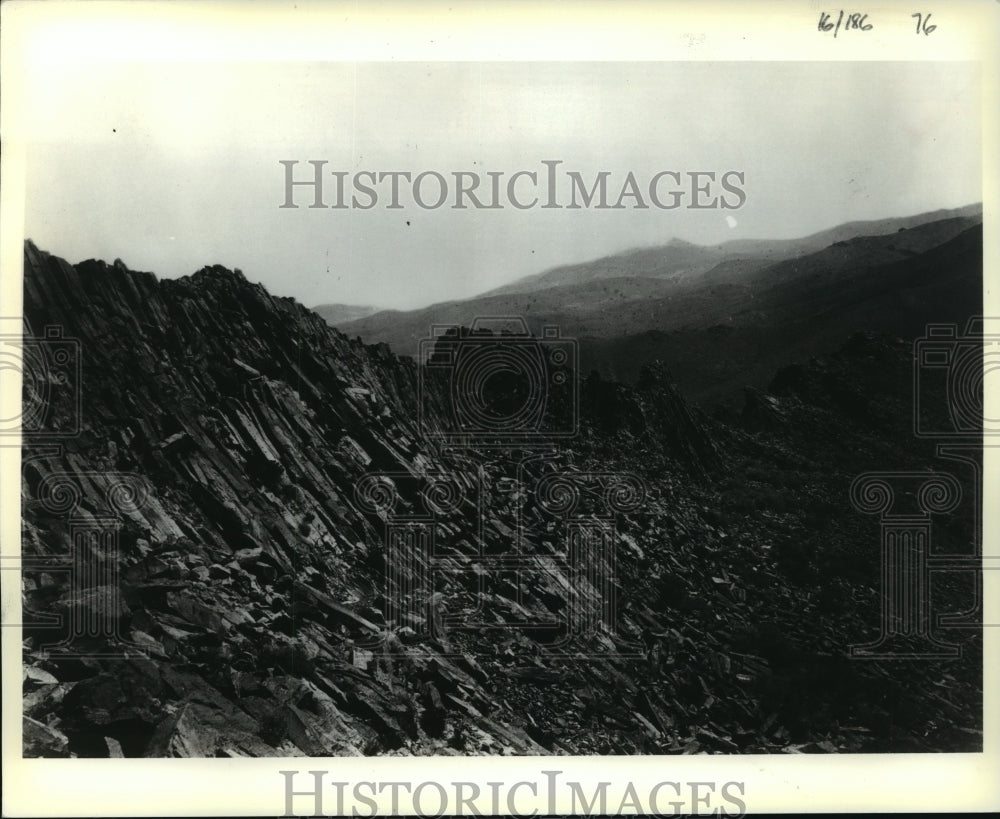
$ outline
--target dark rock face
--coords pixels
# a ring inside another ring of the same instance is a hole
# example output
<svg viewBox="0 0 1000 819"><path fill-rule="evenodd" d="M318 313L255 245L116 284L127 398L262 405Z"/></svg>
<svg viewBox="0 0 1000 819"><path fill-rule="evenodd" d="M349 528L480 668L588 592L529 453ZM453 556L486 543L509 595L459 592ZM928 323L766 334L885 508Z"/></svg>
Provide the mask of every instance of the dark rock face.
<svg viewBox="0 0 1000 819"><path fill-rule="evenodd" d="M25 373L25 409L37 404L39 424L24 450L22 489L25 610L24 738L26 756L258 756L364 754L542 754L975 749L979 724L975 636L960 663L897 674L843 659L844 651L877 624L877 571L860 582L849 548L877 553L878 541L852 517L846 494L852 474L896 457L903 439L895 426L906 401L866 388L867 406L850 405L851 374L909 372L906 354L856 342L840 356L779 375L770 393L755 392L741 423L727 426L688 406L661 366L648 367L634 388L585 378L579 396L579 436L555 448L463 446L426 435L422 424L447 428L448 386L423 386L415 362L346 338L313 313L217 265L175 282L92 260L72 266L28 244L25 251L25 317L46 356L57 339L44 331L56 325L77 346L80 368L40 366ZM921 685L951 673L954 689L923 699ZM802 538L820 531L830 547L807 553ZM942 738L935 731L951 722L969 730Z"/></svg>

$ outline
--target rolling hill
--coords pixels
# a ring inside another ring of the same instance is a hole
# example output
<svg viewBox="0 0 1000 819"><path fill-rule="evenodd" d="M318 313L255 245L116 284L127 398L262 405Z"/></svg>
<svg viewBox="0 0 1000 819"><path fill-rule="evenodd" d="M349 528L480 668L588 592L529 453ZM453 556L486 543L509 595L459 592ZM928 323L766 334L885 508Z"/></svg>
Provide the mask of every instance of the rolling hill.
<svg viewBox="0 0 1000 819"><path fill-rule="evenodd" d="M522 315L536 335L543 326L557 325L564 337L579 339L583 373L596 370L604 376L632 382L644 365L661 358L672 368L682 389L695 400L713 402L731 397L744 385L760 385L777 364L832 348L856 330L878 330L912 338L927 321L959 320L981 310L981 206L898 219L851 223L798 240L734 242L710 248L679 242L549 271L468 300L442 303L414 311L383 311L335 326L367 343L385 342L398 354L413 355L434 324L469 324L478 316Z"/></svg>

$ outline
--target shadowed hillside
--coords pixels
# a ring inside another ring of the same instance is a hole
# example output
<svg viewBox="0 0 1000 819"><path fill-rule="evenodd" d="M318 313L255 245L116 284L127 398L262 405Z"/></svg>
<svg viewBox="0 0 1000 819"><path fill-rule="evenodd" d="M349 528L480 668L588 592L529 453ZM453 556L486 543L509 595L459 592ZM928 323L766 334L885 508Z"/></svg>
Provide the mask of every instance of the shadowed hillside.
<svg viewBox="0 0 1000 819"><path fill-rule="evenodd" d="M22 484L24 756L199 757L370 755L788 753L982 750L982 649L975 629L940 633L961 655L910 662L850 659L851 645L872 641L882 628L879 522L850 504L851 481L866 470L955 471L962 502L934 519L935 548L944 554L966 550L974 527L975 474L935 457L934 444L912 436L912 346L878 333L854 334L833 352L782 370L726 418L712 418L688 404L665 365L649 365L628 386L591 374L537 408L517 442L499 446L508 420L453 388L447 369L469 359L548 365L562 352L560 373L574 375L566 343L490 333L455 334L436 347L435 376L385 347L352 342L314 313L217 264L174 282L95 260L72 265L29 244L25 247L24 312L28 324ZM975 576L954 573L932 587L935 612L964 612L976 595ZM779 277L768 281L776 311L814 295L820 308L833 297ZM940 270L925 254L887 265L882 275L923 276L930 281ZM538 397L503 379L496 391L501 408ZM559 443L533 434L544 429L568 432Z"/></svg>

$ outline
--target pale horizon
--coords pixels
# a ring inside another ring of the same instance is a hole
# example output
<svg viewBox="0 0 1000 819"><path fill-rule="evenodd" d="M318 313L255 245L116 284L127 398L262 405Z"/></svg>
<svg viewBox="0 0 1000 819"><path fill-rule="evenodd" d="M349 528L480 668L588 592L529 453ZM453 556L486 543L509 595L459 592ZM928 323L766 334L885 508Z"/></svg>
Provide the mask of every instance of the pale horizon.
<svg viewBox="0 0 1000 819"><path fill-rule="evenodd" d="M251 275L247 275L247 271L239 268L241 272L252 283L265 284L270 295L294 298L309 309L332 306L370 309L374 312L404 312L429 308L438 305L485 295L491 291L481 291L462 298L453 298L402 308L387 307L376 303L362 304L338 302L305 303L293 295L276 291ZM672 237L665 242L651 245L636 246L614 251L598 256L561 263L525 273L503 284L509 284L560 268L599 261L603 259L634 253L663 246L675 241L679 241L702 247L712 247L722 245L731 240L707 244L685 240L680 237ZM157 279L178 279L193 275L203 268L218 264L231 269L240 267L220 261L207 261L189 272L174 276L165 276L156 271L136 267L120 256L106 257L67 258L62 254L35 241L30 235L25 240L30 241L41 250L64 259L74 265L92 259L100 260L110 264L116 259L120 259L131 271L153 273ZM763 241L780 241L801 239L851 222L841 222L823 227L800 236L740 236L740 240ZM958 206L911 213L895 214L879 218L888 219L915 217L940 210L953 211L982 206L982 201L974 201ZM863 222L879 220L849 220Z"/></svg>
<svg viewBox="0 0 1000 819"><path fill-rule="evenodd" d="M27 115L28 152L25 233L41 248L72 261L120 258L131 268L174 279L215 263L242 270L249 279L309 306L343 304L405 310L469 298L542 271L679 240L711 246L733 239L794 239L842 224L962 207L982 200L980 79L977 64L885 62L775 63L352 63L82 64L71 74L33 77ZM608 170L615 195L626 173L645 181L660 171L744 173L746 202L737 209L425 209L283 209L283 161L328 160L330 169L451 173L482 169L511 174L555 159L587 178Z"/></svg>

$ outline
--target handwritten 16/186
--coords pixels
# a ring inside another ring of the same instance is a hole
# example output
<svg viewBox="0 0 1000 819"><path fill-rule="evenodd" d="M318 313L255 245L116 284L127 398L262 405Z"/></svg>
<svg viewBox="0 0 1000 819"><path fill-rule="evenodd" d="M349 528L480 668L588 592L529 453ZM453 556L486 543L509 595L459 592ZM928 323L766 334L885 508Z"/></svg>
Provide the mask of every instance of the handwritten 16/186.
<svg viewBox="0 0 1000 819"><path fill-rule="evenodd" d="M831 15L825 12L820 13L818 28L819 32L828 32L832 30L835 38L841 29L868 31L872 29L872 23L867 21L868 14L854 13L847 14L841 9L835 22L831 20Z"/></svg>

